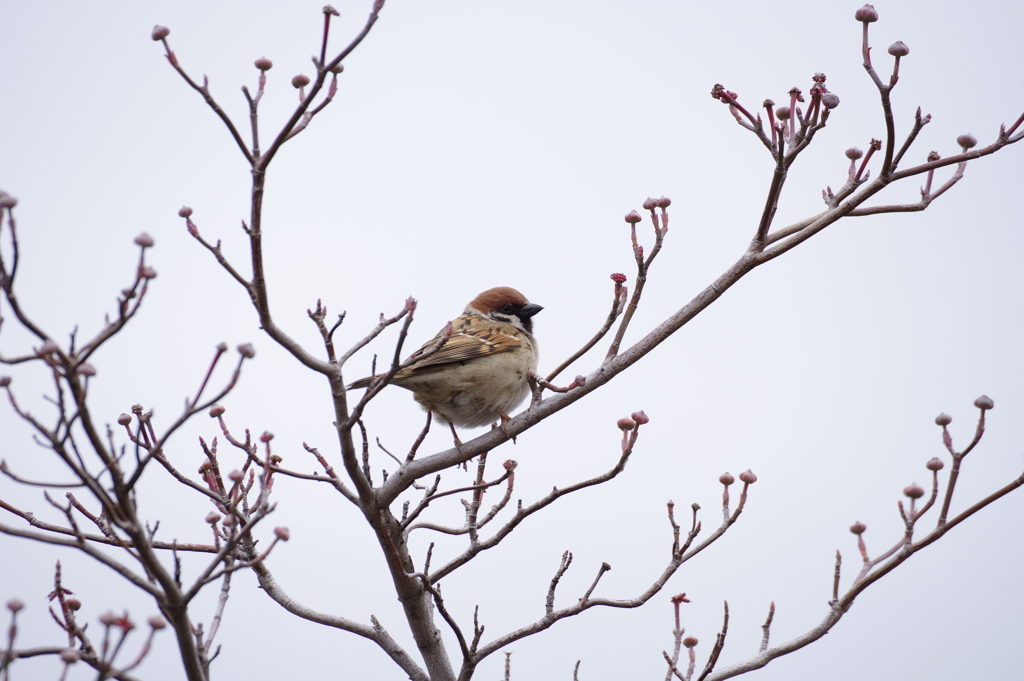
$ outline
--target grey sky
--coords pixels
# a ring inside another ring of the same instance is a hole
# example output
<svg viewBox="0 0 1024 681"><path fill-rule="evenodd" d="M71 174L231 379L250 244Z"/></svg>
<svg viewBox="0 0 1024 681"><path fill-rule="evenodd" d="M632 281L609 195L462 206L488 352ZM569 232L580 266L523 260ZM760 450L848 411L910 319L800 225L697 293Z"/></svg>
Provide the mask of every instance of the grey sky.
<svg viewBox="0 0 1024 681"><path fill-rule="evenodd" d="M720 519L720 474L752 468L759 477L740 522L640 611L592 611L511 647L514 679L570 679L577 658L582 681L664 678L661 652L672 645L670 595L685 591L684 623L705 659L728 599L732 616L723 665L755 654L770 600L776 603L773 643L799 635L826 616L835 550L843 552L846 584L859 566L851 522L866 522L868 548L876 555L898 540L902 526L895 506L904 485L930 482L923 463L944 454L934 416L946 410L960 447L973 435L978 394L995 399L985 440L967 460L954 507L961 510L1021 474L1018 428L1024 409L1021 308L1023 231L1019 207L1024 147L969 163L964 179L923 213L849 219L750 275L625 376L490 455L518 460L516 496L528 503L551 489L605 471L618 459L617 419L643 407L651 417L626 472L613 482L564 500L442 586L450 608L465 623L478 603L488 640L542 616L547 585L565 549L576 557L558 592L561 604L575 602L604 560L614 566L598 588L605 597L633 597L661 572L672 542L663 504L700 502L706 532ZM753 108L824 71L842 103L790 176L775 224L782 226L821 210L820 189L846 180L845 149L885 134L876 91L862 67L853 3L413 2L389 1L371 35L347 62L336 100L277 156L268 177L265 221L270 296L280 324L313 349L318 339L305 311L321 297L332 313L347 310L342 345L364 336L380 312L395 314L408 294L420 300L409 346L428 338L483 288L510 284L546 308L535 320L544 371L591 338L610 306L612 271L634 276L624 215L650 195L672 197L670 230L627 342L664 320L741 255L755 229L773 168L767 152L707 93L721 82ZM18 197L22 304L56 338L95 332L134 272L137 233L151 233L157 278L141 316L95 359L94 409L109 422L138 402L170 421L200 380L216 343L254 342L258 355L225 405L232 430L272 431L287 466L313 470L301 442L334 453L328 387L262 336L245 294L188 235L175 211L187 203L201 231L241 265L245 248L238 222L248 218L248 170L222 124L172 70L149 35L154 23L171 27L170 44L191 76L209 76L212 91L242 130L247 128L241 84L256 85L255 58L274 60L261 112L264 140L296 103L290 77L313 70L308 57L319 47L322 2L55 3L12 4L0 26L0 188ZM899 679L1004 677L1019 666L1023 491L997 502L865 593L840 625L823 640L756 673L757 678ZM974 2L878 2L872 42L879 72L888 72L887 45L901 39L910 47L893 100L901 140L918 105L933 117L908 159L957 152L956 135L971 131L986 146L1024 110L1020 76L1022 6L981 0ZM414 651L372 537L347 502L321 489L281 479L273 524L291 527L292 541L275 549L270 568L296 598L314 607L367 622L371 613ZM213 669L218 677L400 679L405 676L370 643L294 619L257 591L251 575L238 576ZM29 603L19 637L24 646L60 640L44 606L56 557L90 620L109 608L145 620L155 609L116 578L74 555L0 537L0 601L16 595ZM143 508L167 539L204 540L206 505L154 475ZM404 451L423 421L408 392L391 388L366 422L388 447ZM61 473L5 406L0 406L0 457L28 476L53 479ZM49 419L39 367L4 368L24 405ZM154 681L180 678L172 636L166 633L138 676ZM203 417L177 438L174 458L189 472L202 460L195 438L217 435ZM371 3L337 2L336 49L362 24ZM42 494L4 481L0 496L48 518ZM30 341L7 319L0 342L4 355L25 353ZM352 363L349 376L365 375L373 352L390 357L394 333ZM923 180L890 187L885 203L914 203ZM56 664L22 662L24 678L56 678ZM605 343L566 374L587 373L600 361ZM434 429L425 446L434 451L451 445L445 429ZM479 679L500 678L503 655L480 667ZM463 484L468 474L448 471L443 485ZM455 500L438 516L458 520Z"/></svg>

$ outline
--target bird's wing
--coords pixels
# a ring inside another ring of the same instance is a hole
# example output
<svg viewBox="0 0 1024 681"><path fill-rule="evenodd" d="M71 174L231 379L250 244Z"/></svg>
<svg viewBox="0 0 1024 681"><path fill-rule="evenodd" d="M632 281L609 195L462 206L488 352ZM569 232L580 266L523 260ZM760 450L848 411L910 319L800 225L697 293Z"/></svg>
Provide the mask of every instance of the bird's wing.
<svg viewBox="0 0 1024 681"><path fill-rule="evenodd" d="M521 348L523 343L520 332L509 325L499 323L473 320L457 320L450 337L438 351L422 360L418 361L400 372L407 375L425 367L465 361ZM435 345L444 333L443 329L438 335L418 350L416 354L424 353Z"/></svg>

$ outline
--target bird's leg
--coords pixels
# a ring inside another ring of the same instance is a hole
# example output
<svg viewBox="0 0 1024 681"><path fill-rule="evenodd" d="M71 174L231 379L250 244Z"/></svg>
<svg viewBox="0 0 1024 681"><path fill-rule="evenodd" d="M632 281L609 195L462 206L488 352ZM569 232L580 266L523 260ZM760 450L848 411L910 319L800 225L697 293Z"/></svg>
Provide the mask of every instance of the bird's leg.
<svg viewBox="0 0 1024 681"><path fill-rule="evenodd" d="M461 452L461 445L463 444L456 432L454 425L449 421L449 426L454 439L455 447L456 445L457 450Z"/></svg>
<svg viewBox="0 0 1024 681"><path fill-rule="evenodd" d="M516 436L510 436L506 429L507 422L511 420L509 416L503 412L499 410L498 413L501 420L499 428L503 433L506 437L510 437L515 445L516 443Z"/></svg>

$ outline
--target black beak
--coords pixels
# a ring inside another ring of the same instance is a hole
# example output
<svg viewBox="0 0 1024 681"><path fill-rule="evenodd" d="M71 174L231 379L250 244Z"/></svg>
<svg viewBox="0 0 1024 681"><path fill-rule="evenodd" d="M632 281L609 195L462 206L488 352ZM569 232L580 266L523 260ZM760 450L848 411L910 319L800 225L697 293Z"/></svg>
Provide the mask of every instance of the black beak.
<svg viewBox="0 0 1024 681"><path fill-rule="evenodd" d="M541 306L533 303L528 303L519 310L517 316L521 319L525 320L530 318L545 308Z"/></svg>

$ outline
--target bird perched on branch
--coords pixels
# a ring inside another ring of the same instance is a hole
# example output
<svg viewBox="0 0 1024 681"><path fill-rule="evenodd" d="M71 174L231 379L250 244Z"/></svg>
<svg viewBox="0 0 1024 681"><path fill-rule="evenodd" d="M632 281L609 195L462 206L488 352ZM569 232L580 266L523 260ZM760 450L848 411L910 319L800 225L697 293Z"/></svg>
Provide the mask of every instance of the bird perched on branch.
<svg viewBox="0 0 1024 681"><path fill-rule="evenodd" d="M518 291L509 287L497 287L483 292L467 305L462 315L448 325L414 354L425 356L396 373L390 382L413 392L415 400L425 409L450 426L456 445L462 445L454 427L475 428L500 420L502 431L509 418L508 413L517 407L530 392L529 380L538 363L537 343L533 336L532 317L544 308L531 302ZM366 388L380 375L354 381L347 389Z"/></svg>

